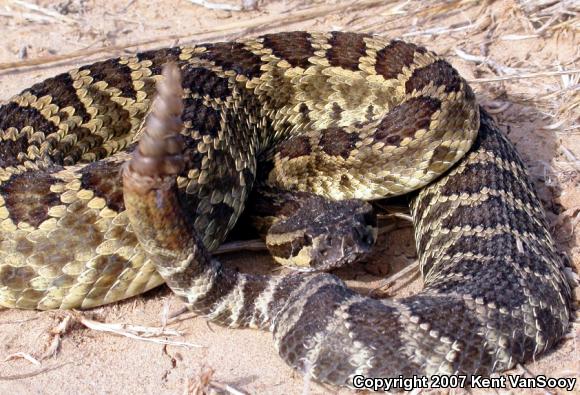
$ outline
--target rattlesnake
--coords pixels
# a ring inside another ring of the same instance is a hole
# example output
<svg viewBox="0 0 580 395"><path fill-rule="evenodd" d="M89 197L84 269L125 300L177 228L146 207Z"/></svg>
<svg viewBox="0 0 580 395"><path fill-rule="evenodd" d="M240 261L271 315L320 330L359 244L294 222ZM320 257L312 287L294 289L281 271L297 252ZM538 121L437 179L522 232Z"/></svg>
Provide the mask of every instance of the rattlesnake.
<svg viewBox="0 0 580 395"><path fill-rule="evenodd" d="M279 353L290 365L322 381L348 386L356 374L375 377L420 374L485 374L509 368L552 347L566 331L570 314L570 289L539 203L517 153L484 110L480 109L469 86L447 62L420 46L364 34L289 32L232 42L155 50L85 66L32 86L0 107L0 255L0 306L37 309L88 308L136 295L165 281L195 311L226 326L272 329ZM396 300L375 300L352 292L333 274L299 273L275 277L239 273L220 264L208 254L220 245L242 212L253 185L258 191L273 188L288 196L303 194L315 204L276 224L271 251L284 253L282 260L303 268L335 247L325 268L338 261L350 262L374 242L373 227L365 222L369 206L362 202L422 189L411 196L411 210L425 288L420 294ZM301 228L314 213L322 227L327 219L343 224L334 211L353 214L355 230L330 237ZM173 62L180 68L169 68L161 78L162 64ZM160 97L150 108L157 81Z"/></svg>

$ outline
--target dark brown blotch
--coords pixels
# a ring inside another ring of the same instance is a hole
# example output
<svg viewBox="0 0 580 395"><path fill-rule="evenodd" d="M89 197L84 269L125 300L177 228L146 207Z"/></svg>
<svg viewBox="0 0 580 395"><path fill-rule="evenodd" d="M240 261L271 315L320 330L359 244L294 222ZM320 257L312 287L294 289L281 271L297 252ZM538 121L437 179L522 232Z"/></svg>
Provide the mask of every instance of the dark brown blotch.
<svg viewBox="0 0 580 395"><path fill-rule="evenodd" d="M373 104L369 104L371 105L368 105L367 110L365 116L366 120L370 122L371 121L373 120L375 116L374 115L374 108Z"/></svg>
<svg viewBox="0 0 580 395"><path fill-rule="evenodd" d="M393 108L383 119L378 126L374 137L376 142L384 142L390 145L398 145L405 137L413 137L418 130L428 128L430 124L432 115L441 108L441 103L438 99L427 97L412 98L405 102Z"/></svg>
<svg viewBox="0 0 580 395"><path fill-rule="evenodd" d="M405 85L406 93L411 93L414 91L420 91L431 83L436 87L445 86L445 93L458 92L461 88L462 79L458 73L450 64L443 60L437 60L431 64L422 68L416 69Z"/></svg>
<svg viewBox="0 0 580 395"><path fill-rule="evenodd" d="M55 104L61 109L67 107L73 107L75 111L75 115L80 116L84 122L87 122L90 118L83 103L79 99L73 86L73 81L70 75L66 73L64 73L34 85L27 90L38 98L46 96L51 96L51 103ZM64 117L66 113L62 113L61 117Z"/></svg>
<svg viewBox="0 0 580 395"><path fill-rule="evenodd" d="M216 229L222 232L226 229L229 223L231 218L234 214L234 210L231 206L227 204L222 202L217 204L212 207L211 217L216 224Z"/></svg>
<svg viewBox="0 0 580 395"><path fill-rule="evenodd" d="M341 67L345 69L355 71L359 69L359 59L364 56L366 56L366 44L364 40L365 37L369 37L369 35L346 32L332 32L329 42L331 47L327 52L327 58L331 66L337 67Z"/></svg>
<svg viewBox="0 0 580 395"><path fill-rule="evenodd" d="M121 164L110 161L103 161L90 163L79 171L81 175L81 185L82 189L86 189L94 192L95 196L103 198L106 202L107 206L111 209L118 212L123 211L125 207L123 197L122 184L119 172Z"/></svg>
<svg viewBox="0 0 580 395"><path fill-rule="evenodd" d="M339 121L341 119L343 110L341 106L337 103L335 101L332 105L331 119L335 121Z"/></svg>
<svg viewBox="0 0 580 395"><path fill-rule="evenodd" d="M93 288L88 293L86 298L93 300L100 300L104 298L112 287L118 280L119 276L125 268L129 267L130 263L127 259L117 254L110 254L112 255L100 256L96 260L95 267L100 268L98 280L93 284Z"/></svg>
<svg viewBox="0 0 580 395"><path fill-rule="evenodd" d="M348 189L354 188L351 181L348 176L347 176L343 174L340 178L340 184L343 188Z"/></svg>
<svg viewBox="0 0 580 395"><path fill-rule="evenodd" d="M491 373L489 369L493 366L496 352L490 342L484 335L487 329L474 309L467 304L465 300L456 295L464 295L458 291L449 295L420 294L400 300L411 316L417 317L419 321L416 325L423 323L429 323L429 329L449 338L450 342L461 348L461 356L450 361L450 368L454 371L469 371L478 374L487 374ZM429 332L417 327L418 334L423 340L418 346L419 352L424 353L433 352L434 348L441 346L441 340L429 336ZM509 314L501 314L507 318ZM461 340L469 338L468 342Z"/></svg>
<svg viewBox="0 0 580 395"><path fill-rule="evenodd" d="M232 93L230 88L228 79L219 76L214 72L205 68L192 66L188 64L182 70L182 86L186 89L190 89L192 93L202 96L207 96L211 98L217 98L224 100L229 97Z"/></svg>
<svg viewBox="0 0 580 395"><path fill-rule="evenodd" d="M9 288L20 290L29 287L29 281L33 279L36 274L34 270L28 266L20 267L15 267L8 265L3 265L0 269L0 284Z"/></svg>
<svg viewBox="0 0 580 395"><path fill-rule="evenodd" d="M276 286L272 294L271 300L268 304L267 310L272 317L279 313L281 309L285 307L288 299L295 291L299 290L304 283L311 277L309 276L304 276L300 274L283 276L281 281Z"/></svg>
<svg viewBox="0 0 580 395"><path fill-rule="evenodd" d="M475 101L476 98L474 93L471 87L465 82L464 83L464 88L465 98L470 101Z"/></svg>
<svg viewBox="0 0 580 395"><path fill-rule="evenodd" d="M60 199L58 194L51 192L50 187L57 181L53 177L46 173L25 173L13 176L7 181L0 185L0 193L4 198L6 207L13 222L17 224L24 221L34 227L38 227L42 222L48 219L48 212L50 208L60 204Z"/></svg>
<svg viewBox="0 0 580 395"><path fill-rule="evenodd" d="M242 171L242 176L244 181L244 185L248 188L251 188L254 182L255 178L255 173L249 169L245 167Z"/></svg>
<svg viewBox="0 0 580 395"><path fill-rule="evenodd" d="M243 306L240 310L240 315L238 318L239 323L249 324L256 311L255 307L257 298L265 291L269 284L269 279L265 276L260 276L254 275L249 277L243 288L242 294L243 296ZM265 316L260 316L258 322L260 324L264 323Z"/></svg>
<svg viewBox="0 0 580 395"><path fill-rule="evenodd" d="M177 47L168 48L158 49L148 51L137 54L138 61L150 60L153 64L149 67L153 74L157 75L161 74L162 68L165 64L172 62L178 63L180 62L179 57L181 53L181 49Z"/></svg>
<svg viewBox="0 0 580 395"><path fill-rule="evenodd" d="M449 153L450 152L450 148L443 145L439 145L434 149L433 154L429 162L429 166L430 168L432 164L444 161Z"/></svg>
<svg viewBox="0 0 580 395"><path fill-rule="evenodd" d="M542 224L533 220L525 210L510 206L505 204L503 196L488 196L487 200L480 202L475 206L460 206L455 209L450 216L443 219L440 224L442 228L452 229L456 227L469 227L474 228L479 226L485 228L492 229L505 226L522 234L541 234L541 228Z"/></svg>
<svg viewBox="0 0 580 395"><path fill-rule="evenodd" d="M103 127L107 128L109 133L105 137L95 133L86 134L84 131L80 134L84 137L76 143L76 147L82 147L86 152L90 152L96 156L96 160L102 159L111 155L103 146L103 141L120 137L125 137L132 131L131 117L130 112L119 103L112 101L110 95L91 86L88 90L94 101L93 107L97 107L100 115L105 115L102 117Z"/></svg>
<svg viewBox="0 0 580 395"><path fill-rule="evenodd" d="M116 281L120 273L127 267L129 262L127 259L117 254L112 254L105 256L101 256L97 258L97 263L95 266L100 268L100 275L110 277Z"/></svg>
<svg viewBox="0 0 580 395"><path fill-rule="evenodd" d="M41 132L47 135L56 131L57 127L53 122L45 118L40 111L32 107L23 107L14 102L10 102L0 107L0 130L6 130L11 127L13 127L20 130L26 126L31 126L35 132Z"/></svg>
<svg viewBox="0 0 580 395"><path fill-rule="evenodd" d="M543 256L537 254L538 248L542 248L541 244L529 239L523 242L517 236L507 233L504 233L491 236L483 236L482 234L470 235L464 235L460 238L446 250L446 255L453 257L457 255L462 254L477 256L479 255L490 256L500 256L499 259L505 261L508 256L512 262L517 262L514 266L526 267L537 275L544 276L550 276L551 268L543 264ZM481 269L486 270L486 265L474 265L470 267L457 262L455 267L450 266L442 270L447 274L457 272L456 268L463 267L465 275L468 275L471 269L472 274L477 269ZM520 277L516 273L513 278Z"/></svg>
<svg viewBox="0 0 580 395"><path fill-rule="evenodd" d="M239 274L228 268L222 267L215 272L211 288L203 295L197 299L194 306L194 310L202 314L210 314L214 309L223 299L228 297L240 280ZM183 287L189 286L189 284L198 278L191 275L191 274L187 277L176 274L174 284ZM223 322L229 318L232 313L226 308L219 316L215 318L215 322ZM190 265L193 266L202 266L200 265Z"/></svg>
<svg viewBox="0 0 580 395"><path fill-rule="evenodd" d="M429 283L429 289L436 289L438 293L451 294L470 295L473 299L482 298L485 303L494 302L500 307L508 307L512 309L528 302L528 298L519 282L521 268L517 268L511 264L504 264L509 258L497 252L516 250L515 242L512 246L501 241L502 237L494 239L501 242L495 246L478 237L474 242L473 237L463 237L457 241L461 244L465 241L476 244L470 248L460 249L460 253L468 256L454 264L439 265L438 275ZM472 250L478 251L488 258L483 266L477 259L468 257ZM450 256L458 250L454 249L446 253ZM490 271L490 267L495 268Z"/></svg>
<svg viewBox="0 0 580 395"><path fill-rule="evenodd" d="M53 287L60 288L69 288L75 284L77 280L77 276L62 274L54 279L51 283L52 288Z"/></svg>
<svg viewBox="0 0 580 395"><path fill-rule="evenodd" d="M301 103L299 107L299 112L302 116L303 117L302 119L304 123L306 123L311 120L310 115L310 110L306 104L305 103Z"/></svg>
<svg viewBox="0 0 580 395"><path fill-rule="evenodd" d="M246 205L246 213L252 216L259 217L276 217L282 219L287 217L295 213L300 208L304 201L303 195L307 197L308 193L292 191L291 193L277 188L260 185L255 189L253 189Z"/></svg>
<svg viewBox="0 0 580 395"><path fill-rule="evenodd" d="M491 162L485 163L474 163L468 164L464 170L456 176L447 180L447 182L441 188L441 194L445 196L465 194L475 194L480 193L483 188L488 188L495 191L503 191L507 193L511 193L514 197L534 206L534 202L533 198L528 191L533 190L532 186L524 182L515 174L511 170L502 168L495 163Z"/></svg>
<svg viewBox="0 0 580 395"><path fill-rule="evenodd" d="M202 135L208 135L214 138L218 136L218 133L221 128L221 112L211 107L205 105L202 99L197 98L193 99L189 98L184 101L184 109L182 115L182 121L185 123L191 123L191 128L197 131Z"/></svg>
<svg viewBox="0 0 580 395"><path fill-rule="evenodd" d="M109 87L113 87L119 89L122 97L136 99L136 92L134 88L131 76L132 70L126 65L120 64L118 59L113 59L95 63L94 64L81 67L79 71L89 70L94 82L105 81Z"/></svg>
<svg viewBox="0 0 580 395"><path fill-rule="evenodd" d="M361 298L361 300L349 305L345 313L350 324L348 333L351 337L352 341L363 342L371 349L380 350L380 358L384 361L393 361L402 358L399 351L405 347L406 339L398 334L405 333L405 327L398 318L400 312L392 306L385 304L381 301L369 298ZM410 360L400 366L397 373L411 376L414 372L418 371L419 367L417 363ZM371 377L380 377L384 371L384 364L373 364L373 367L367 373ZM342 360L340 356L336 354L335 358ZM385 346L387 342L390 346Z"/></svg>
<svg viewBox="0 0 580 395"><path fill-rule="evenodd" d="M68 165L78 162L81 157L82 153L90 152L96 156L96 160L102 159L110 155L109 153L102 145L105 140L103 137L95 134L91 134L78 141L72 148L68 153L67 158L63 158L63 164Z"/></svg>
<svg viewBox="0 0 580 395"><path fill-rule="evenodd" d="M245 76L250 79L260 75L261 60L259 56L244 48L244 44L236 42L227 43L208 44L206 46L206 51L199 55L199 58L211 61L226 70L233 70L237 73Z"/></svg>
<svg viewBox="0 0 580 395"><path fill-rule="evenodd" d="M16 241L15 251L27 256L32 254L34 250L34 244L30 241L24 237L20 237Z"/></svg>
<svg viewBox="0 0 580 395"><path fill-rule="evenodd" d="M305 69L310 66L309 58L313 56L315 51L310 41L311 35L306 32L290 32L286 33L270 34L262 36L264 46L272 50L272 53L279 58L287 61L293 67L300 67Z"/></svg>
<svg viewBox="0 0 580 395"><path fill-rule="evenodd" d="M401 41L395 40L376 53L377 55L375 69L377 73L387 79L395 78L402 72L405 67L410 67L414 60L415 52L422 53L426 52L425 48Z"/></svg>
<svg viewBox="0 0 580 395"><path fill-rule="evenodd" d="M28 143L24 136L20 136L17 140L0 140L0 167L2 168L10 166L15 166L22 163L18 158L18 153L24 153L27 151Z"/></svg>
<svg viewBox="0 0 580 395"><path fill-rule="evenodd" d="M349 133L340 128L331 128L321 131L321 136L319 144L322 150L327 154L333 156L339 156L345 159L347 159L354 148L356 143L359 139L356 133Z"/></svg>
<svg viewBox="0 0 580 395"><path fill-rule="evenodd" d="M61 163L66 166L78 163L81 159L83 154L90 149L102 144L103 138L100 136L93 134L90 129L80 126L82 127L76 127L68 132L67 135L76 135L76 141L66 140L66 142L60 141L56 144L56 148L53 155L54 159L56 163Z"/></svg>
<svg viewBox="0 0 580 395"><path fill-rule="evenodd" d="M198 144L200 140L191 138L190 136L183 136L182 140L184 144L183 156L185 160L184 172L179 176L187 176L188 169L200 169L203 161L207 154L198 152Z"/></svg>
<svg viewBox="0 0 580 395"><path fill-rule="evenodd" d="M310 155L311 151L311 146L309 138L306 136L298 136L280 143L278 150L280 158L285 158L292 159L304 156Z"/></svg>
<svg viewBox="0 0 580 395"><path fill-rule="evenodd" d="M207 183L207 186L213 190L221 191L225 194L231 194L240 184L240 174L236 169L235 160L231 153L226 150L218 149L212 150L211 157L210 166Z"/></svg>
<svg viewBox="0 0 580 395"><path fill-rule="evenodd" d="M294 293L284 310L281 317L292 317L296 320L291 327L277 324L274 330L274 335L277 339L277 344L304 344L308 342L309 346L290 348L280 347L279 354L283 359L299 369L306 369L308 358L307 353L319 345L314 342L315 338L305 334L316 332L320 328L327 328L334 318L336 310L354 295L352 291L342 284L333 283L325 284L327 275L319 275L308 282L309 289L317 289L311 296L307 298L301 309L299 303L295 303L295 298L304 296ZM333 366L339 366L339 371L346 371L347 367L352 367L343 353L333 355ZM327 367L330 361L321 362L322 358L329 357L322 355L314 362ZM329 347L323 350L331 352ZM278 334L278 329L284 331Z"/></svg>

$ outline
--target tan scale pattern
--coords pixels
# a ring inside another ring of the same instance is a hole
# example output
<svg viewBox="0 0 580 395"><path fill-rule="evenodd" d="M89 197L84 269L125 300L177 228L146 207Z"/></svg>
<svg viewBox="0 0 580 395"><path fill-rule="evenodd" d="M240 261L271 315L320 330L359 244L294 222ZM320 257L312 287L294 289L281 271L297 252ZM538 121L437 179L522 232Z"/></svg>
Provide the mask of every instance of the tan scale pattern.
<svg viewBox="0 0 580 395"><path fill-rule="evenodd" d="M552 347L566 331L570 316L570 290L538 201L515 150L476 102L472 91L455 70L435 54L415 45L356 33L277 33L237 42L162 49L85 66L32 86L0 108L0 306L23 308L88 308L141 293L164 281L198 313L226 326L272 329L278 351L290 365L320 381L348 386L356 373L377 377L419 374L486 374L511 367ZM375 300L355 294L332 274L294 274L278 277L243 274L224 267L209 255L224 239L241 214L252 186L257 183L292 191L315 193L327 199L376 199L405 193L424 187L411 201L425 289L419 294L396 300ZM166 61L178 64L161 77L161 68ZM156 82L160 100L151 101ZM488 183L474 182L474 172Z"/></svg>

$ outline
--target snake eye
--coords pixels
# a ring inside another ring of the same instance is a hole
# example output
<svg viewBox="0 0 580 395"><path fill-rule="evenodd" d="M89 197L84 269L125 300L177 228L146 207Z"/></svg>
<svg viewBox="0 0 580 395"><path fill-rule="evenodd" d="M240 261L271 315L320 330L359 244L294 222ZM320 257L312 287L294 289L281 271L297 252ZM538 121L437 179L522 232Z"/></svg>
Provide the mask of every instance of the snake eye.
<svg viewBox="0 0 580 395"><path fill-rule="evenodd" d="M368 246L372 246L374 241L372 235L367 233L368 234L364 235L362 241Z"/></svg>

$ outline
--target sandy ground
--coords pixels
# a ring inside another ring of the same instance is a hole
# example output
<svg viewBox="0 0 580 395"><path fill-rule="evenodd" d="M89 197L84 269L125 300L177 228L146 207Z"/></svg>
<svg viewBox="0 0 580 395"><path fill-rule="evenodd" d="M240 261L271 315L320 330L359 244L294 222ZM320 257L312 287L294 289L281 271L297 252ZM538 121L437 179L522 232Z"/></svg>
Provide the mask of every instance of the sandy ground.
<svg viewBox="0 0 580 395"><path fill-rule="evenodd" d="M572 1L541 9L533 5L560 3L552 1L448 1L444 3L424 1L384 1L377 7L364 0L366 6L347 10L350 1L262 0L257 10L235 11L210 10L183 0L144 1L67 0L61 1L0 2L0 79L0 101L49 76L90 61L149 48L232 38L270 31L306 29L365 31L414 41L442 53L470 81L484 106L491 110L523 156L546 209L560 250L577 270L580 265L580 114L578 15L571 10ZM165 286L131 300L93 310L75 318L66 312L0 311L0 394L57 393L156 393L160 394L195 393L199 390L250 393L351 393L311 383L285 365L275 352L270 334L252 330L224 329L196 317L170 323L167 328L178 331L182 336L162 336L154 338L190 343L186 345L162 345L86 328L78 319L161 328L168 311L178 311L181 305ZM411 227L401 219L389 225L397 229L380 239L375 254L358 267L340 273L363 293L379 284L381 274L396 272L415 260ZM578 346L580 326L576 322L556 350L525 366L531 373L557 377L579 376ZM274 270L267 254L243 252L226 256L228 263L248 271L256 261ZM385 296L409 294L420 288L420 279L409 283L408 275L387 290L381 290ZM66 333L54 334L68 322ZM30 8L31 4L46 7L40 11ZM576 74L557 73L562 70L576 70ZM39 364L17 356L31 356ZM221 0L234 6L238 0ZM83 56L72 56L79 50Z"/></svg>

